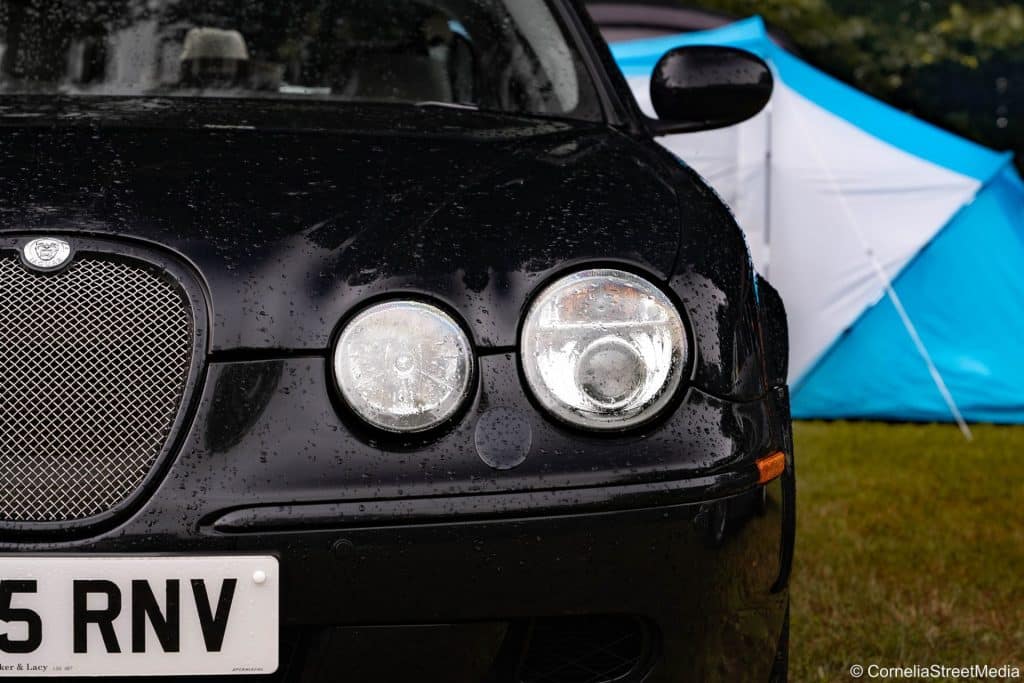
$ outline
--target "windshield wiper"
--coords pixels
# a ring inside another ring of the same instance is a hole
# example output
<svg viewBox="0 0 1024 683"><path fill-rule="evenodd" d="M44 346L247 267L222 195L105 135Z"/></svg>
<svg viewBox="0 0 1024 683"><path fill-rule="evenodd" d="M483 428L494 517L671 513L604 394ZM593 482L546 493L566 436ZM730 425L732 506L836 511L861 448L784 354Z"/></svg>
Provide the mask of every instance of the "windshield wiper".
<svg viewBox="0 0 1024 683"><path fill-rule="evenodd" d="M480 107L477 105L438 101L422 101L414 103L414 106L421 107L441 108L465 110L475 111L479 111Z"/></svg>

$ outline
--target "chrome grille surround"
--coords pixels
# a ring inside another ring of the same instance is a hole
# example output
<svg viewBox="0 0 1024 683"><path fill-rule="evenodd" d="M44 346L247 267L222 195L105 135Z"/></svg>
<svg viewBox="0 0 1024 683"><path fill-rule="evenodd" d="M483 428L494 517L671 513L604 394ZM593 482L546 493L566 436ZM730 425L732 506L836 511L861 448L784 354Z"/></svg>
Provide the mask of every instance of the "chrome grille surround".
<svg viewBox="0 0 1024 683"><path fill-rule="evenodd" d="M196 300L166 268L121 245L99 245L94 252L83 241L73 262L59 273L43 274L25 268L17 252L0 250L0 526L70 526L108 516L129 503L154 472L182 420L189 385L195 382L202 335L196 332Z"/></svg>

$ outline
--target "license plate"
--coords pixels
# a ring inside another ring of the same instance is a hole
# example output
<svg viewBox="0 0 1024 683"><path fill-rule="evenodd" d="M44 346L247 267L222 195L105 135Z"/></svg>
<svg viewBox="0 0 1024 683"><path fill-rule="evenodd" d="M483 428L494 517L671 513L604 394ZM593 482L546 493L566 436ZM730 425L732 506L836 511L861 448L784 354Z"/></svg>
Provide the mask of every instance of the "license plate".
<svg viewBox="0 0 1024 683"><path fill-rule="evenodd" d="M277 558L267 556L169 557L72 557L0 556L0 677L245 675L274 673L278 666L279 578Z"/></svg>

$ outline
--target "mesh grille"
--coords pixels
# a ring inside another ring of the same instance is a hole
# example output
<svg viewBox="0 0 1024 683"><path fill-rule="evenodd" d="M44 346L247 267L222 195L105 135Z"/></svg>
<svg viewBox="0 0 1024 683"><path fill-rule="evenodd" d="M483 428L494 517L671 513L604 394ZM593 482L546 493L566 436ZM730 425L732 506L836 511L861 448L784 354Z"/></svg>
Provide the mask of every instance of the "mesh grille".
<svg viewBox="0 0 1024 683"><path fill-rule="evenodd" d="M43 275L27 271L17 258L0 258L0 521L37 523L79 520L102 514L127 500L140 486L160 455L177 417L189 375L194 343L191 310L179 287L146 268L85 255L60 274Z"/></svg>
<svg viewBox="0 0 1024 683"><path fill-rule="evenodd" d="M639 676L635 677L643 663L647 650L644 628L640 620L629 617L607 617L595 616L538 619L534 628L528 653L522 665L520 683L608 683L638 680Z"/></svg>

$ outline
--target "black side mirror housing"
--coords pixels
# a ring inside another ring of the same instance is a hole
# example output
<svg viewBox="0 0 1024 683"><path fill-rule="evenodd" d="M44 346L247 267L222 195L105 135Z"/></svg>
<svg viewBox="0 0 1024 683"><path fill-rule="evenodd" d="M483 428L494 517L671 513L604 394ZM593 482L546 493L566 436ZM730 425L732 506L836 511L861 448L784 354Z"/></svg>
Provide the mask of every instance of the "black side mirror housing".
<svg viewBox="0 0 1024 683"><path fill-rule="evenodd" d="M685 46L668 51L657 63L650 85L652 103L659 119L652 122L654 133L658 135L701 131L729 126L751 118L766 106L772 94L774 81L770 68L762 59L749 52L735 48L716 46Z"/></svg>

